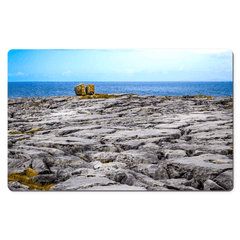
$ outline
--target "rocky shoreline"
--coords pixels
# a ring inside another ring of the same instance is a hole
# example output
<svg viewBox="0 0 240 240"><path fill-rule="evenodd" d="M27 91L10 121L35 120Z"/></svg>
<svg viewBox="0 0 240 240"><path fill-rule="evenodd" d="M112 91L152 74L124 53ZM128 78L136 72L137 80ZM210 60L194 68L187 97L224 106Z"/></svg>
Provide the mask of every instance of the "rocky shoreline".
<svg viewBox="0 0 240 240"><path fill-rule="evenodd" d="M65 191L105 190L112 191L126 190L173 191L179 190L190 191L201 191L216 190L223 191L233 189L233 97L190 96L174 97L128 94L95 94L91 96L84 97L74 96L46 97L8 98L8 186L11 191L30 191L34 190Z"/></svg>

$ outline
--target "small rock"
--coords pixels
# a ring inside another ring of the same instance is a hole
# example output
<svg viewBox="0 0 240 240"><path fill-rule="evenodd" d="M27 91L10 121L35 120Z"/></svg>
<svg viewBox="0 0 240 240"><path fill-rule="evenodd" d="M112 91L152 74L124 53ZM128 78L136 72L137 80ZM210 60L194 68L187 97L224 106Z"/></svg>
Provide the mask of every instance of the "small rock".
<svg viewBox="0 0 240 240"><path fill-rule="evenodd" d="M30 188L28 186L21 184L18 182L8 182L8 188L12 191L26 191Z"/></svg>
<svg viewBox="0 0 240 240"><path fill-rule="evenodd" d="M226 171L218 175L214 180L216 183L225 189L230 191L231 190L233 189L233 171L231 170L227 170L229 171Z"/></svg>

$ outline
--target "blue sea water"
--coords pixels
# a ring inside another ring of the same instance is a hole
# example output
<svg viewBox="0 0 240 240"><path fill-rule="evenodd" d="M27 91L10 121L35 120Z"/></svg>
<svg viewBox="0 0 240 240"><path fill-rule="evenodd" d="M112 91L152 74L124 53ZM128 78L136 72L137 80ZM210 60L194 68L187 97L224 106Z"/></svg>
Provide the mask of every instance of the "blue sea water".
<svg viewBox="0 0 240 240"><path fill-rule="evenodd" d="M92 83L95 85L95 92L98 93L133 93L141 95L173 96L193 95L202 94L200 95L223 96L229 96L233 94L233 82L85 82L84 81L85 85ZM23 97L38 97L61 96L71 96L75 95L74 88L77 85L83 82L8 82L8 98Z"/></svg>

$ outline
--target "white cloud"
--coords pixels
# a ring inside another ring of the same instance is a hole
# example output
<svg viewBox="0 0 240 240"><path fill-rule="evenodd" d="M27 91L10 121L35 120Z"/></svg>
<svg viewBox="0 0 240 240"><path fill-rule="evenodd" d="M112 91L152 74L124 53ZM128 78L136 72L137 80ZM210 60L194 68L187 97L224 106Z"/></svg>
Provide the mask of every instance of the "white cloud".
<svg viewBox="0 0 240 240"><path fill-rule="evenodd" d="M232 61L230 59L226 59L222 61L221 64L215 66L215 69L225 69L227 71L232 71Z"/></svg>
<svg viewBox="0 0 240 240"><path fill-rule="evenodd" d="M201 49L197 50L193 50L192 52L198 54L213 54L216 53L214 54L219 53L225 52L228 50L217 50L209 49L211 50L207 49Z"/></svg>
<svg viewBox="0 0 240 240"><path fill-rule="evenodd" d="M65 71L67 72L63 72L62 75L64 75L68 76L72 74L74 72L70 71Z"/></svg>
<svg viewBox="0 0 240 240"><path fill-rule="evenodd" d="M29 75L21 72L17 72L19 73L9 73L8 76L27 76Z"/></svg>
<svg viewBox="0 0 240 240"><path fill-rule="evenodd" d="M197 54L203 54L216 58L231 58L232 56L232 51L230 50L207 50L201 49L203 50L195 50L191 51L192 53Z"/></svg>
<svg viewBox="0 0 240 240"><path fill-rule="evenodd" d="M180 67L179 69L180 71L184 69L185 64L183 63Z"/></svg>
<svg viewBox="0 0 240 240"><path fill-rule="evenodd" d="M127 69L123 70L117 70L118 73L122 73L133 74L137 72L136 70L130 69Z"/></svg>
<svg viewBox="0 0 240 240"><path fill-rule="evenodd" d="M19 72L15 75L26 75L24 73L20 72Z"/></svg>

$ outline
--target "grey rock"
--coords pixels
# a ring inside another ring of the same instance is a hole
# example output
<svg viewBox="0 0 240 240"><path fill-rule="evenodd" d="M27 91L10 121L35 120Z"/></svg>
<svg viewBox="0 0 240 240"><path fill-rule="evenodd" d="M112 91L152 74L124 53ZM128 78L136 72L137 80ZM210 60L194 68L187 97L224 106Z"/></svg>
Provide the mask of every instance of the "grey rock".
<svg viewBox="0 0 240 240"><path fill-rule="evenodd" d="M115 161L121 162L125 163L130 166L131 165L135 164L148 163L157 164L159 161L158 157L156 155L146 152L135 150L127 150L129 151L125 151L119 154L118 155Z"/></svg>
<svg viewBox="0 0 240 240"><path fill-rule="evenodd" d="M14 191L28 191L29 189L29 187L25 185L21 184L18 182L8 182L8 186L9 190Z"/></svg>
<svg viewBox="0 0 240 240"><path fill-rule="evenodd" d="M176 171L183 177L188 179L192 179L193 178L198 180L202 182L202 184L208 179L213 179L217 175L226 170L232 169L232 165L228 158L224 156L218 156L210 154L205 154L207 155L202 155L194 157L188 157L177 159L170 159L167 164L167 167L174 167L175 171Z"/></svg>
<svg viewBox="0 0 240 240"><path fill-rule="evenodd" d="M55 183L57 181L57 177L52 174L43 174L36 176L32 178L33 181L37 183L42 185Z"/></svg>
<svg viewBox="0 0 240 240"><path fill-rule="evenodd" d="M36 171L37 174L44 174L51 173L51 171L50 170L42 159L34 159L31 163L31 168Z"/></svg>
<svg viewBox="0 0 240 240"><path fill-rule="evenodd" d="M76 191L85 189L90 187L99 186L106 186L112 184L113 184L117 183L107 178L91 177L80 176L73 178L69 179L50 188L50 191Z"/></svg>
<svg viewBox="0 0 240 240"><path fill-rule="evenodd" d="M163 166L158 166L151 164L136 164L138 165L134 165L131 169L135 171L136 172L138 172L148 176L154 179L155 180L167 179L169 178L167 173L166 168L162 167Z"/></svg>
<svg viewBox="0 0 240 240"><path fill-rule="evenodd" d="M224 188L223 188L217 184L213 181L209 179L205 181L203 185L204 185L204 186L203 190L207 191L212 190L224 190Z"/></svg>
<svg viewBox="0 0 240 240"><path fill-rule="evenodd" d="M233 171L231 170L229 170L219 174L214 180L216 183L225 189L229 191L231 191L233 188Z"/></svg>

